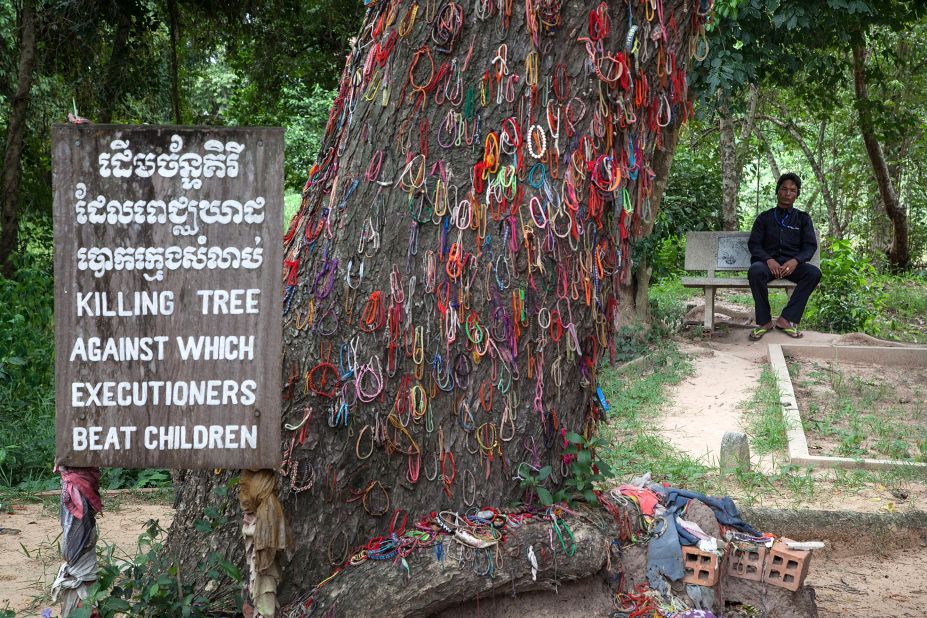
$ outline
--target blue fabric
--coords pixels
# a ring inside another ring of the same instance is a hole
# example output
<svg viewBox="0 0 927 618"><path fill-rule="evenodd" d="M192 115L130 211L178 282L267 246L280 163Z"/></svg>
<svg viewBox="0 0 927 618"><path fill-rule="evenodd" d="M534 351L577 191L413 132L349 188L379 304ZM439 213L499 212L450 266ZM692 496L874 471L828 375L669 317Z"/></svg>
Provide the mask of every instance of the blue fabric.
<svg viewBox="0 0 927 618"><path fill-rule="evenodd" d="M652 536L648 544L647 557L648 562L647 575L650 587L664 593L669 592L662 575L673 581L679 581L685 574L677 529L674 516L668 515L666 519L656 517L655 524L661 532ZM665 521L665 525L660 524Z"/></svg>
<svg viewBox="0 0 927 618"><path fill-rule="evenodd" d="M688 490L673 488L668 488L665 493L665 502L668 512L675 514L682 511L687 505L690 499L695 499L701 501L713 510L717 520L721 524L755 536L762 536L761 532L752 527L743 520L732 499L726 496L720 498L708 496ZM697 544L698 540L676 524L683 544L690 545Z"/></svg>

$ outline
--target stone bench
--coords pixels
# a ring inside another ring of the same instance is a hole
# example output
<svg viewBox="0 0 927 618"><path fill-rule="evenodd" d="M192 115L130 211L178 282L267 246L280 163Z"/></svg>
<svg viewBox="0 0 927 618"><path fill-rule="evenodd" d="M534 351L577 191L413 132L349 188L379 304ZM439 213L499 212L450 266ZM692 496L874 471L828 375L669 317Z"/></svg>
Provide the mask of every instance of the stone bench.
<svg viewBox="0 0 927 618"><path fill-rule="evenodd" d="M749 232L687 232L686 237L686 245L684 266L686 271L706 271L707 276L688 276L681 279L683 286L688 287L703 288L705 296L704 328L709 331L713 330L715 292L717 288L750 288L747 276L719 276L715 273L745 273L750 267L750 253L747 247ZM790 297L796 283L783 279L777 279L769 282L768 288L783 288ZM818 267L820 262L820 245L812 258L811 263Z"/></svg>

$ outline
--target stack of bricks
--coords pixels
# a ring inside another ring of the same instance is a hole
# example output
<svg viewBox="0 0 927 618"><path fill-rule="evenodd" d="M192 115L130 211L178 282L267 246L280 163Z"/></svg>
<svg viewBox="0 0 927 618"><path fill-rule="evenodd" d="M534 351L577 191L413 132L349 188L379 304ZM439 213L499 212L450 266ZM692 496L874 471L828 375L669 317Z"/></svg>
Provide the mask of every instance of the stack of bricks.
<svg viewBox="0 0 927 618"><path fill-rule="evenodd" d="M727 571L730 576L753 581L760 581L792 591L796 591L802 586L810 565L811 551L790 549L786 545L791 540L784 538L779 541L774 542L771 548L760 545L750 545L735 547L731 553Z"/></svg>

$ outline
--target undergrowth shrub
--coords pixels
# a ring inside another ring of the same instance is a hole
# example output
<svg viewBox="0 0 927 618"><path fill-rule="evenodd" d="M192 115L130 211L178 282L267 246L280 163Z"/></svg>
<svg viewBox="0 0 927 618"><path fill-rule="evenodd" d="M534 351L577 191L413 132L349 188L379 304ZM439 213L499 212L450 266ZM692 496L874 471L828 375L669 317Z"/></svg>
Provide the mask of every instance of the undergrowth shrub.
<svg viewBox="0 0 927 618"><path fill-rule="evenodd" d="M185 573L164 545L165 531L155 519L147 523L146 530L138 539L138 552L136 556L118 557L114 546L106 545L100 552L98 578L90 587L84 605L70 614L70 618L90 618L93 611L102 618L162 616L197 618L240 615L241 600L240 595L242 576L238 568L217 551L206 552L196 565L189 565ZM206 536L213 534L229 522L222 514L224 507L209 506L204 511L204 517L195 522L196 530ZM216 494L228 500L230 486L238 479L214 489Z"/></svg>
<svg viewBox="0 0 927 618"><path fill-rule="evenodd" d="M50 476L54 449L54 349L53 282L50 264L44 260L24 258L10 280L0 276L0 420L0 483L8 486L26 480Z"/></svg>
<svg viewBox="0 0 927 618"><path fill-rule="evenodd" d="M829 249L821 260L822 281L808 303L807 323L823 330L842 332L865 331L884 304L884 295L878 283L876 270L863 256L854 251L848 240L832 240Z"/></svg>

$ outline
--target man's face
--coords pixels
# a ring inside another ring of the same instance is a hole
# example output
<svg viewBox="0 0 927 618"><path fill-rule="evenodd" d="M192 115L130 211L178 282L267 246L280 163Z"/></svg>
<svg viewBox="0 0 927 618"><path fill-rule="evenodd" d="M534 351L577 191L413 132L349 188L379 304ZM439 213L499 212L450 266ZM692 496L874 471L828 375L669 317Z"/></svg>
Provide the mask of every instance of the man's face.
<svg viewBox="0 0 927 618"><path fill-rule="evenodd" d="M796 183L791 180L787 180L782 183L777 192L777 202L780 207L788 209L792 207L798 195L798 189Z"/></svg>

